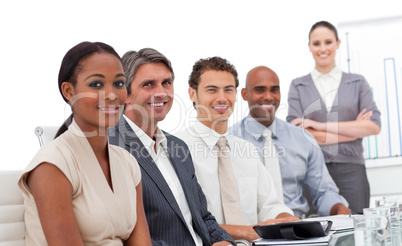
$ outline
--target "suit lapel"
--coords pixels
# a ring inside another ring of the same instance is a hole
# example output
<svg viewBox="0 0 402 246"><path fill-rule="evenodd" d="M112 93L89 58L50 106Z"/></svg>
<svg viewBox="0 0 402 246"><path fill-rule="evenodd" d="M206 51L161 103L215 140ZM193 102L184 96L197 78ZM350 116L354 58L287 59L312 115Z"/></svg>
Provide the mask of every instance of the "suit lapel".
<svg viewBox="0 0 402 246"><path fill-rule="evenodd" d="M189 205L191 211L192 207L190 203L193 201L191 192L189 192L189 187L191 187L191 181L190 179L192 178L191 174L187 173L188 171L187 167L183 164L182 160L178 158L181 154L182 153L177 153L182 149L180 148L175 148L175 144L170 137L167 136L167 143L169 155L170 160L176 172L181 184L186 197L186 199ZM167 135L166 132L165 135Z"/></svg>
<svg viewBox="0 0 402 246"><path fill-rule="evenodd" d="M183 190L192 216L194 229L196 231L200 231L202 227L199 224L202 219L199 214L198 207L195 203L197 199L193 196L198 196L198 188L194 188L192 179L194 178L195 173L190 171L188 166L185 164L189 164L187 158L191 159L189 152L185 153L181 145L177 145L173 138L165 132L164 133L167 138L167 145L170 159L173 166L182 185ZM199 233L200 236L203 237L203 233ZM204 237L203 240L207 240Z"/></svg>
<svg viewBox="0 0 402 246"><path fill-rule="evenodd" d="M171 207L182 220L186 224L180 209L174 196L166 181L160 171L153 159L146 148L123 117L119 120L117 131L120 136L123 140L125 145L125 149L129 150L130 153L132 153L143 170L143 174L147 174L160 190L163 195L168 203Z"/></svg>

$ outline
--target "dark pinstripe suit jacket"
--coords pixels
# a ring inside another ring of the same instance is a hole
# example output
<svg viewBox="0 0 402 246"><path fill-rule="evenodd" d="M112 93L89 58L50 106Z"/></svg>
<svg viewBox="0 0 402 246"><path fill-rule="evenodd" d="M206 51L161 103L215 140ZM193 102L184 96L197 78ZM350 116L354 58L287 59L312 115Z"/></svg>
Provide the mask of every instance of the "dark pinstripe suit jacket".
<svg viewBox="0 0 402 246"><path fill-rule="evenodd" d="M188 246L195 244L188 229L183 216L173 194L161 173L146 149L140 140L122 116L119 122L114 128L109 129L109 142L126 149L136 158L141 168L142 174L142 182L144 207L151 236L153 245ZM221 241L233 241L230 235L218 225L215 219L207 210L207 205L205 196L196 178L193 163L187 145L181 140L169 134L164 132L167 139L168 151L171 162L177 174L185 194L192 216L194 229L201 237L204 245L211 245L216 242Z"/></svg>

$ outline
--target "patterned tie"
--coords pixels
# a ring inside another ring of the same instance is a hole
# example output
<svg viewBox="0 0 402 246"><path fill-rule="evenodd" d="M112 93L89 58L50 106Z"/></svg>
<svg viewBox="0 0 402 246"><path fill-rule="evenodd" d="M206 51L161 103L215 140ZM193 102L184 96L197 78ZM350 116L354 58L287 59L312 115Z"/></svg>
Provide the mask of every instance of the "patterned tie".
<svg viewBox="0 0 402 246"><path fill-rule="evenodd" d="M280 166L278 158L278 156L276 148L272 139L272 133L270 129L266 128L263 133L262 135L263 135L265 139L264 148L263 146L264 163L266 168L270 174L273 180L277 195L282 202L284 201L283 194L283 189L281 173Z"/></svg>
<svg viewBox="0 0 402 246"><path fill-rule="evenodd" d="M244 221L240 204L237 182L236 182L232 166L230 162L229 147L228 149L226 138L222 136L218 140L217 144L219 152L218 153L218 172L220 187L222 206L225 223L223 224L240 225L244 225Z"/></svg>

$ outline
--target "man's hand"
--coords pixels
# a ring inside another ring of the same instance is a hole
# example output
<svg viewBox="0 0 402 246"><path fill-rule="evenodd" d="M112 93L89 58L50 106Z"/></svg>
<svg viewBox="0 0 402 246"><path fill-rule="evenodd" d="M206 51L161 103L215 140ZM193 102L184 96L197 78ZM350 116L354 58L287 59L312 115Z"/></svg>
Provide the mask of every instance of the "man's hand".
<svg viewBox="0 0 402 246"><path fill-rule="evenodd" d="M345 206L345 205L341 203L338 203L336 204L331 208L330 215L337 215L346 214L346 215L350 213L351 211L350 209Z"/></svg>
<svg viewBox="0 0 402 246"><path fill-rule="evenodd" d="M241 240L246 240L250 242L259 238L258 234L257 234L253 228L254 226L259 225L267 225L271 224L288 222L292 222L300 220L300 219L287 213L280 213L275 219L271 219L254 225L249 226L237 225L219 225L224 229L236 240L243 239ZM222 244L217 244L216 245L222 246L226 246L228 245Z"/></svg>
<svg viewBox="0 0 402 246"><path fill-rule="evenodd" d="M266 225L282 223L291 222L300 221L300 218L293 216L287 213L280 213L275 219L271 219L260 223L256 225Z"/></svg>

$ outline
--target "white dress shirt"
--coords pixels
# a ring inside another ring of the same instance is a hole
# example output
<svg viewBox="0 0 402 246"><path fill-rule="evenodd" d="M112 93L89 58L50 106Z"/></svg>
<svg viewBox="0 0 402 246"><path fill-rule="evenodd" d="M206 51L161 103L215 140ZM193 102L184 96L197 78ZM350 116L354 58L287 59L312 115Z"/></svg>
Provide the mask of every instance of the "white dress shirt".
<svg viewBox="0 0 402 246"><path fill-rule="evenodd" d="M230 157L238 187L241 206L246 225L252 225L270 219L274 219L281 213L288 213L293 215L292 210L287 207L279 199L273 186L272 178L263 165L260 160L258 149L253 145L247 141L226 133L222 135L227 139L230 150ZM220 192L220 187L218 173L218 150L216 143L221 135L198 121L196 121L191 127L180 132L176 135L186 142L190 150L195 168L196 172L197 178L207 198L208 209L215 217L219 224L222 224L224 220Z"/></svg>
<svg viewBox="0 0 402 246"><path fill-rule="evenodd" d="M129 119L124 115L125 118L130 126L136 134L151 156L165 179L175 198L179 206L183 216L186 222L190 232L197 246L203 246L202 240L198 234L194 230L192 224L192 216L182 187L176 172L173 167L170 161L169 154L167 148L167 140L165 136L161 130L158 127L154 136L156 141L152 139L135 124ZM156 145L156 154L155 151L155 143Z"/></svg>
<svg viewBox="0 0 402 246"><path fill-rule="evenodd" d="M317 89L326 106L327 110L327 112L330 112L334 103L342 77L342 72L340 68L336 67L334 67L329 73L325 74L319 72L315 67L311 73L312 78ZM337 105L337 103L334 104Z"/></svg>

